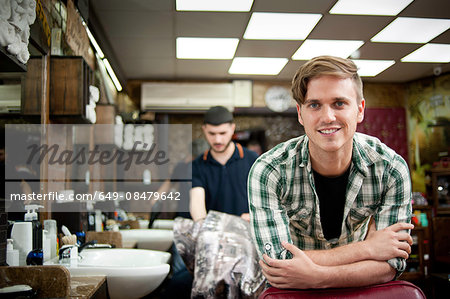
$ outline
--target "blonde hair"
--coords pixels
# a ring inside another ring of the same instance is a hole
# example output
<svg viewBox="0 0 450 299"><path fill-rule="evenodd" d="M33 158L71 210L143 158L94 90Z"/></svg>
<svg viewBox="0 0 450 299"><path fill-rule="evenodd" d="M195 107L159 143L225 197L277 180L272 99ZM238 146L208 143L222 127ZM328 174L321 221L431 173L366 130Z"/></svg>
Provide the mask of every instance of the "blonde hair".
<svg viewBox="0 0 450 299"><path fill-rule="evenodd" d="M354 84L358 102L359 103L363 99L362 83L361 79L357 72L357 68L353 61L350 60L332 56L319 56L310 60L301 66L297 71L292 81L292 93L294 98L299 105L302 105L305 101L305 94L306 96L308 82L312 79L320 76L327 75L335 76L341 78L351 78Z"/></svg>

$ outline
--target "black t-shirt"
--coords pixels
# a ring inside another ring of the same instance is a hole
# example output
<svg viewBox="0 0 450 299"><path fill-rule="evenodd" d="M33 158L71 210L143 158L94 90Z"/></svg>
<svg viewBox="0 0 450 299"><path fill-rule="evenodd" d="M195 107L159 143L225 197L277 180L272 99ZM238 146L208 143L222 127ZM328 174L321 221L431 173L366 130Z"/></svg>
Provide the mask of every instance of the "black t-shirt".
<svg viewBox="0 0 450 299"><path fill-rule="evenodd" d="M340 237L345 203L346 195L346 190L348 181L350 166L345 173L337 177L326 177L321 175L315 171L313 171L316 191L319 198L320 216L324 237L329 240Z"/></svg>
<svg viewBox="0 0 450 299"><path fill-rule="evenodd" d="M243 158L240 157L238 146L236 146L235 151L225 165L221 164L213 158L209 151L205 160L202 154L194 160L192 166L192 188L197 187L203 187L205 190L205 202L207 211L212 210L239 216L243 213L249 213L247 190L247 180L250 169L255 161L258 157L256 153L243 147Z"/></svg>

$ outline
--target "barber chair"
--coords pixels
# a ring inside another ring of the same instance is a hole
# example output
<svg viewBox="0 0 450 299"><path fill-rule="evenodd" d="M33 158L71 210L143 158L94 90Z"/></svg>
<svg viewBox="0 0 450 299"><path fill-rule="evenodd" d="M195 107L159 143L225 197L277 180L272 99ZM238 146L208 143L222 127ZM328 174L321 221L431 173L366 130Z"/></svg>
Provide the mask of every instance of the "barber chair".
<svg viewBox="0 0 450 299"><path fill-rule="evenodd" d="M349 299L426 299L426 297L420 288L409 282L405 281L392 281L387 283L363 287L351 288L327 289L305 290L281 289L270 287L263 292L258 299L332 299L342 298Z"/></svg>

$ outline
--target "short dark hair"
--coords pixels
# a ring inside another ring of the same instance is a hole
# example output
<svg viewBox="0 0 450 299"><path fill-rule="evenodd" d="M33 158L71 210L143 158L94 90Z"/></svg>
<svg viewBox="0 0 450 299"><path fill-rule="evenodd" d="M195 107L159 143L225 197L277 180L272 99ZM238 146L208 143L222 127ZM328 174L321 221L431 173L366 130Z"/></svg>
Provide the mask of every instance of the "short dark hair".
<svg viewBox="0 0 450 299"><path fill-rule="evenodd" d="M219 125L225 123L232 123L233 121L233 116L231 112L226 108L222 106L214 106L209 109L205 114L204 119L204 124Z"/></svg>

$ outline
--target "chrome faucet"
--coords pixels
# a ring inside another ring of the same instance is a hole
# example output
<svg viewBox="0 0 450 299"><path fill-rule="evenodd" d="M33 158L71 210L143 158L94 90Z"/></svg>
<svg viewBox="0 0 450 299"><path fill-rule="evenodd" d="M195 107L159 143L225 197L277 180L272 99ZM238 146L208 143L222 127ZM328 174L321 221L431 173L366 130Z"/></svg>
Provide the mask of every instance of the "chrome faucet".
<svg viewBox="0 0 450 299"><path fill-rule="evenodd" d="M73 252L73 250L78 250L78 245L63 245L59 250L59 260L62 261L68 259L70 259ZM78 257L78 251L76 254L77 254Z"/></svg>
<svg viewBox="0 0 450 299"><path fill-rule="evenodd" d="M60 260L70 259L72 251L76 248L78 258L82 258L83 257L79 254L86 248L111 248L113 247L109 244L99 244L98 245L97 240L93 240L80 245L66 245L62 246L59 250L59 260L62 261Z"/></svg>

